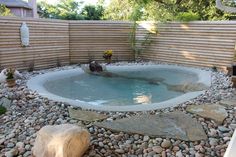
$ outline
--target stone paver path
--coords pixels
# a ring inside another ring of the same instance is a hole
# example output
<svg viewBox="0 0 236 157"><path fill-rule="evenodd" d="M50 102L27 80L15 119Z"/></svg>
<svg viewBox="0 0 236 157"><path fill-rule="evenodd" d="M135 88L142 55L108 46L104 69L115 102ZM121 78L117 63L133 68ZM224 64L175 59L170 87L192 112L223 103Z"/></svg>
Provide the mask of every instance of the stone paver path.
<svg viewBox="0 0 236 157"><path fill-rule="evenodd" d="M219 104L224 106L227 107L236 107L236 97L234 97L234 98L220 101Z"/></svg>
<svg viewBox="0 0 236 157"><path fill-rule="evenodd" d="M116 131L121 131L130 133L134 133L151 136L164 137L179 139L187 141L195 141L200 140L207 139L207 137L201 125L195 120L188 115L181 112L172 112L170 113L165 113L157 115L149 115L145 114L143 115L126 118L113 121L109 121L97 123L95 123L96 126L109 129Z"/></svg>
<svg viewBox="0 0 236 157"><path fill-rule="evenodd" d="M207 118L213 120L218 124L222 124L225 118L228 116L227 111L226 111L224 106L217 104L208 104L204 105L194 105L188 106L186 110L187 110L187 112L193 113L205 118Z"/></svg>
<svg viewBox="0 0 236 157"><path fill-rule="evenodd" d="M75 109L69 108L69 114L71 118L83 121L91 122L105 119L107 118L107 116L103 114L99 114L95 112L90 111L76 110Z"/></svg>

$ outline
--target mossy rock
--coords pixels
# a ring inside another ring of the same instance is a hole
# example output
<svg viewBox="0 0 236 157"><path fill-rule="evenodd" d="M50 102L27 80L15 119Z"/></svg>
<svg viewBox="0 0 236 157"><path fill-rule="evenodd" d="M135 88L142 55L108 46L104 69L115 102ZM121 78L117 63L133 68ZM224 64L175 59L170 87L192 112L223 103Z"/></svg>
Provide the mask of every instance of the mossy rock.
<svg viewBox="0 0 236 157"><path fill-rule="evenodd" d="M0 106L0 115L3 115L7 110L4 106Z"/></svg>

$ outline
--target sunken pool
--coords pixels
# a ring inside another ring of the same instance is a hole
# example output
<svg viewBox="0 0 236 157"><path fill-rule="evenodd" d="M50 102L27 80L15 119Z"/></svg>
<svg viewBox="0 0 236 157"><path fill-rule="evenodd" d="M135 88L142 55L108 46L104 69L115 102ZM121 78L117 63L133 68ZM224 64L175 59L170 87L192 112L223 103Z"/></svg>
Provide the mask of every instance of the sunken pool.
<svg viewBox="0 0 236 157"><path fill-rule="evenodd" d="M171 65L134 65L114 66L111 65L106 68L110 75L99 75L89 74L85 72L80 68L65 70L50 72L33 77L27 82L27 86L31 89L38 92L39 94L52 100L65 102L75 106L79 106L83 108L108 111L141 111L157 109L169 107L173 107L179 104L196 97L204 92L211 84L211 73L212 72L198 69Z"/></svg>

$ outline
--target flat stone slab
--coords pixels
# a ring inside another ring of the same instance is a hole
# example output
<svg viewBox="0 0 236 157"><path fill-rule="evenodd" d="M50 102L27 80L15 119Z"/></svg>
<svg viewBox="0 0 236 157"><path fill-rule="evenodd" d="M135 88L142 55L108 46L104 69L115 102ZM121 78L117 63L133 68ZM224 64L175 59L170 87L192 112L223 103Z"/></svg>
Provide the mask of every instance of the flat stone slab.
<svg viewBox="0 0 236 157"><path fill-rule="evenodd" d="M210 119L214 121L218 124L222 124L224 120L228 115L226 110L225 110L224 106L216 104L207 104L205 105L194 105L188 106L186 110L187 110L187 112L193 113L198 115L202 117Z"/></svg>
<svg viewBox="0 0 236 157"><path fill-rule="evenodd" d="M77 110L70 108L69 109L69 114L71 118L83 121L93 122L94 121L102 120L107 118L107 116L103 114L99 114L95 112L89 111Z"/></svg>
<svg viewBox="0 0 236 157"><path fill-rule="evenodd" d="M207 136L204 131L201 125L195 120L186 114L185 114L181 112L173 112L169 113L165 113L157 115L148 115L146 114L117 120L113 121L109 121L97 123L93 124L99 127L110 129L115 131L119 131L138 134L151 136L156 137L173 138L188 141L196 141L200 140L207 139Z"/></svg>
<svg viewBox="0 0 236 157"><path fill-rule="evenodd" d="M233 99L223 100L219 102L219 104L227 107L236 107L236 98Z"/></svg>
<svg viewBox="0 0 236 157"><path fill-rule="evenodd" d="M187 92L202 91L208 89L209 87L202 83L186 83L188 84L176 85L169 85L167 86L169 90L171 90L181 92L187 93Z"/></svg>

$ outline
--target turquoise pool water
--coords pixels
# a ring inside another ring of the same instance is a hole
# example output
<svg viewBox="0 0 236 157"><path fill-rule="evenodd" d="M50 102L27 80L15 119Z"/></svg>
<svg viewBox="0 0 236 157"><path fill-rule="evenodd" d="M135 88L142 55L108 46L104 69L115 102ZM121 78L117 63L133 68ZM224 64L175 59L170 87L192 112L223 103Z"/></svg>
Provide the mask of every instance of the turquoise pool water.
<svg viewBox="0 0 236 157"><path fill-rule="evenodd" d="M89 103L95 105L123 106L130 105L144 105L161 102L169 99L177 97L184 94L183 92L173 91L168 88L168 86L175 85L179 85L187 83L195 82L198 80L198 76L194 73L189 72L185 70L181 70L150 67L152 68L140 69L121 69L112 71L107 70L112 73L112 77L109 77L97 75L93 75L85 73L80 73L77 75L55 79L51 81L46 81L43 85L45 89L49 92L59 96L75 100Z"/></svg>

